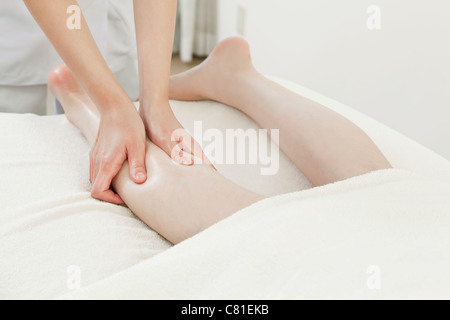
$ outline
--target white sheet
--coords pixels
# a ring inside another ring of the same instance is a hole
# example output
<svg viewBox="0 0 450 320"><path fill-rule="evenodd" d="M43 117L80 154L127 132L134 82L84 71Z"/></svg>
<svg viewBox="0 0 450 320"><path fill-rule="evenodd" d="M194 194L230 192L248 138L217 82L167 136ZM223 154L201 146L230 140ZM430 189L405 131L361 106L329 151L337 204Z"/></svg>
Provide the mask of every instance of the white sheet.
<svg viewBox="0 0 450 320"><path fill-rule="evenodd" d="M63 116L42 118L30 115L9 115L1 114L0 119L0 187L0 251L2 255L0 262L0 298L55 298L71 292L66 282L71 279L71 266L79 267L83 289L119 273L137 276L131 267L142 262L165 261L164 268L170 260L179 266L174 250L166 251L170 245L136 218L126 209L90 199L88 177L88 146L78 131L70 125ZM406 138L347 107L293 84L282 82L290 88L311 98L319 101L348 117L367 131L385 153L394 166L443 180L450 180L450 165L447 161ZM266 195L276 195L311 188L310 182L282 155L280 173L276 176L260 176L258 166L217 166L220 172L243 186ZM190 103L172 102L174 111L185 127L192 130L193 120L202 120L204 128L258 128L255 124L239 112L213 102ZM114 287L118 296L122 297L134 287L117 285L107 279L104 283ZM229 234L241 238L239 226L228 230L229 220L217 224L216 228L225 228ZM148 288L147 296L164 297L164 292ZM90 297L106 295L107 291L89 291ZM318 225L310 224L311 230L322 233ZM245 262L226 265L232 270ZM218 276L217 281L227 279L227 272ZM165 283L167 292L171 292L172 283ZM249 287L241 292L250 295L253 290ZM274 244L282 234L274 232ZM200 235L192 240L196 243L205 237ZM175 250L182 259L179 247ZM152 258L159 253L158 260ZM192 274L192 280L199 275ZM209 291L204 287L205 296ZM207 250L217 250L217 246Z"/></svg>
<svg viewBox="0 0 450 320"><path fill-rule="evenodd" d="M85 289L64 297L75 299L294 299L450 299L450 253L448 249L450 244L450 182L435 181L407 171L393 169L373 173L328 186L271 198L239 212L228 219L156 257Z"/></svg>

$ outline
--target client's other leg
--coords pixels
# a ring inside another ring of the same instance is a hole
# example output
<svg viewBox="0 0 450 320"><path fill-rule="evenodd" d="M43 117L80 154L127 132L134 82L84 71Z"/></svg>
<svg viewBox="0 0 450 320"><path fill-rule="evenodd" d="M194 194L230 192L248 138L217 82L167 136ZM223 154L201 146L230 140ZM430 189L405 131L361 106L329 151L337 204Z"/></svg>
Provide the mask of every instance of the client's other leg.
<svg viewBox="0 0 450 320"><path fill-rule="evenodd" d="M265 129L280 129L280 147L314 185L323 185L374 171L391 167L387 160L369 137L357 126L342 116L319 104L309 100L269 80L256 71L252 64L249 47L245 40L238 38L230 38L219 44L207 60L201 65L185 73L171 77L170 99L179 100L215 100L234 107L245 113Z"/></svg>
<svg viewBox="0 0 450 320"><path fill-rule="evenodd" d="M147 182L142 185L137 185L129 179L127 163L113 182L114 188L132 211L149 226L173 243L177 243L200 232L213 224L264 198L242 188L223 177L209 165L197 165L190 167L177 165L160 149L148 141L147 148L146 163L149 176ZM62 104L69 120L81 130L91 145L95 140L99 124L99 116L95 106L80 86L67 67L62 66L53 70L49 76L49 88Z"/></svg>

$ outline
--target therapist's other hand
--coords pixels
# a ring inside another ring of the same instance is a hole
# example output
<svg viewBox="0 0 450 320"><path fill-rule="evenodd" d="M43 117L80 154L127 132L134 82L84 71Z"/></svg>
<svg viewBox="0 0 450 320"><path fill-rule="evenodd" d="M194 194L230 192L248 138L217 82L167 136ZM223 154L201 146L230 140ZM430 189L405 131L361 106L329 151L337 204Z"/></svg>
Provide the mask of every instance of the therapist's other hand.
<svg viewBox="0 0 450 320"><path fill-rule="evenodd" d="M90 155L90 178L92 185L92 197L104 201L119 205L124 205L124 202L119 195L114 192L111 187L112 182L119 172L124 163L128 159L130 177L135 183L140 184L144 183L147 179L147 175L145 163L146 147L146 134L144 125L142 120L131 102L125 109L113 108L108 112L102 115L97 138Z"/></svg>
<svg viewBox="0 0 450 320"><path fill-rule="evenodd" d="M146 129L147 134L151 141L168 154L174 162L183 165L190 166L195 164L194 157L210 165L213 165L204 154L200 146L183 127L176 118L172 110L168 101L150 106L141 100L141 106L139 111Z"/></svg>

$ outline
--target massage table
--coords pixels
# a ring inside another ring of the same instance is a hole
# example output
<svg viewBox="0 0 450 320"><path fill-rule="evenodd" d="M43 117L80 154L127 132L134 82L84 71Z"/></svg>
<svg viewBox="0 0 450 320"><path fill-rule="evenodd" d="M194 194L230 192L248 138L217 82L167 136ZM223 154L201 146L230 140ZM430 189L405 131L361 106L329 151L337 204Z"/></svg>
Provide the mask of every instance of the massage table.
<svg viewBox="0 0 450 320"><path fill-rule="evenodd" d="M240 185L269 198L244 209L175 247L144 224L126 208L94 200L90 197L89 170L89 146L81 133L62 116L39 117L34 115L0 114L0 299L383 299L450 298L450 166L450 162L406 137L347 106L298 85L279 79L272 79L296 92L322 104L350 119L364 130L384 153L395 169L380 171L321 187L315 188L284 154L280 154L280 170L275 176L261 176L261 165L216 165L219 172ZM171 102L177 118L189 130L193 130L194 121L202 121L204 129L259 129L256 124L239 111L215 102Z"/></svg>

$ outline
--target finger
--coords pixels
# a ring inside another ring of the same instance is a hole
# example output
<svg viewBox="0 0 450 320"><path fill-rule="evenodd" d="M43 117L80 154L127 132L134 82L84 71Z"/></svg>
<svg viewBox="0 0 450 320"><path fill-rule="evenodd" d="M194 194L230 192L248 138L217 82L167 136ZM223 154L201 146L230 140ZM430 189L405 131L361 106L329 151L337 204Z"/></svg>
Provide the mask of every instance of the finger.
<svg viewBox="0 0 450 320"><path fill-rule="evenodd" d="M189 153L194 156L198 156L195 154L195 150L200 150L200 156L201 154L201 149L198 144L191 136L187 131L183 129L178 136L178 140L177 141L183 151ZM198 147L195 147L197 143Z"/></svg>
<svg viewBox="0 0 450 320"><path fill-rule="evenodd" d="M93 184L95 180L97 173L95 170L96 167L95 156L94 150L93 149L90 153L89 157L90 159L90 180L91 184Z"/></svg>
<svg viewBox="0 0 450 320"><path fill-rule="evenodd" d="M92 197L98 200L104 201L110 203L117 205L121 205L122 206L126 205L125 203L119 195L115 193L111 190L106 190L106 191L99 193L93 194Z"/></svg>
<svg viewBox="0 0 450 320"><path fill-rule="evenodd" d="M89 180L92 185L93 183L93 161L92 152L90 152L89 156L90 160L89 175Z"/></svg>
<svg viewBox="0 0 450 320"><path fill-rule="evenodd" d="M147 179L147 172L145 163L146 151L146 144L142 143L134 146L133 148L129 150L128 154L129 172L130 177L135 183L140 184L144 183Z"/></svg>
<svg viewBox="0 0 450 320"><path fill-rule="evenodd" d="M100 169L100 165L103 159L99 157L99 156L96 150L94 150L92 157L92 181L95 182L99 173Z"/></svg>
<svg viewBox="0 0 450 320"><path fill-rule="evenodd" d="M190 144L191 139L192 139L188 132L183 128L178 128L180 129L176 129L172 134L171 138L171 142L177 144L181 143L184 141L185 143L189 142Z"/></svg>
<svg viewBox="0 0 450 320"><path fill-rule="evenodd" d="M183 151L181 143L178 143L173 146L171 154L171 157L174 162L178 164L190 166L194 164L194 160L191 154Z"/></svg>
<svg viewBox="0 0 450 320"><path fill-rule="evenodd" d="M196 158L199 159L199 164L203 164L204 163L211 166L217 171L217 170L212 163L208 158L201 148L200 144L191 137L190 138L190 142L183 139L182 144L182 148L184 152L188 152L189 153Z"/></svg>
<svg viewBox="0 0 450 320"><path fill-rule="evenodd" d="M92 195L93 198L104 201L119 205L125 204L118 194L114 193L111 189L111 184L113 179L117 174L122 166L110 165L106 165L102 167L102 168L96 178L93 186Z"/></svg>
<svg viewBox="0 0 450 320"><path fill-rule="evenodd" d="M97 161L96 156L98 152L97 147L98 139L98 135L94 144L91 149L90 154L90 176L91 184L93 185L96 179L96 177L98 172L97 167Z"/></svg>

